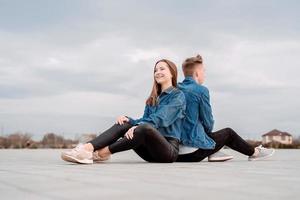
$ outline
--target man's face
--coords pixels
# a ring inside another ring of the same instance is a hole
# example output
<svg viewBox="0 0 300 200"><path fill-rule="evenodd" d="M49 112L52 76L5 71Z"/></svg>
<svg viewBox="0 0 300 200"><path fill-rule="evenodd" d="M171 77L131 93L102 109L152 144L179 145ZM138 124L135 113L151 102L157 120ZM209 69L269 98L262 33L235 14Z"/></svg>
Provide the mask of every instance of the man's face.
<svg viewBox="0 0 300 200"><path fill-rule="evenodd" d="M196 70L195 77L197 81L199 84L203 84L205 80L205 69L203 64L197 64L196 66Z"/></svg>

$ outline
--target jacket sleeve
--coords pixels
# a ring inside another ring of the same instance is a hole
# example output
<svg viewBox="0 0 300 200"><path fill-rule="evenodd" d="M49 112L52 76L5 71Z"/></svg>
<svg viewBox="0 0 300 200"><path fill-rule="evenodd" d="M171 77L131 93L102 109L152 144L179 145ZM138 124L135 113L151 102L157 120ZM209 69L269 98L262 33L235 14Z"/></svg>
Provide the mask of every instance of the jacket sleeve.
<svg viewBox="0 0 300 200"><path fill-rule="evenodd" d="M184 95L182 92L175 94L170 103L166 104L159 104L157 107L156 111L150 114L139 122L139 124L146 123L150 124L151 125L155 128L164 127L168 127L178 119L184 117L185 113L186 103Z"/></svg>
<svg viewBox="0 0 300 200"><path fill-rule="evenodd" d="M209 91L207 90L200 95L199 102L199 106L200 108L199 113L199 117L202 124L206 133L208 133L212 132L214 123L213 114L212 116L212 111L210 103L210 100Z"/></svg>

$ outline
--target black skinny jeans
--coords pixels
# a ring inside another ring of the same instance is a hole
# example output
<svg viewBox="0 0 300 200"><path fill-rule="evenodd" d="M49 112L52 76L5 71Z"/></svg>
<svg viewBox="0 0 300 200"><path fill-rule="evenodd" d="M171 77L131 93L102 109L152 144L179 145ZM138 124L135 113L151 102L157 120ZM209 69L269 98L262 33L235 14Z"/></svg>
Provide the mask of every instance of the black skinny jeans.
<svg viewBox="0 0 300 200"><path fill-rule="evenodd" d="M179 145L179 140L172 138L162 136L156 129L149 125L145 124L140 125L135 128L133 136L134 135L132 139L128 139L124 136L127 131L133 126L127 122L122 125L116 124L98 136L94 139L89 142L94 146L94 151L108 146L111 153L115 153L132 149L142 158L146 161L151 162L157 162L168 163L176 161L178 155Z"/></svg>
<svg viewBox="0 0 300 200"><path fill-rule="evenodd" d="M216 143L216 145L214 149L199 149L192 153L187 154L179 155L177 161L175 162L197 162L201 161L207 157L219 151L222 147L227 146L234 150L239 152L245 155L249 156L253 155L254 151L254 148L250 145L238 135L235 131L230 128L226 128L209 134L209 135Z"/></svg>

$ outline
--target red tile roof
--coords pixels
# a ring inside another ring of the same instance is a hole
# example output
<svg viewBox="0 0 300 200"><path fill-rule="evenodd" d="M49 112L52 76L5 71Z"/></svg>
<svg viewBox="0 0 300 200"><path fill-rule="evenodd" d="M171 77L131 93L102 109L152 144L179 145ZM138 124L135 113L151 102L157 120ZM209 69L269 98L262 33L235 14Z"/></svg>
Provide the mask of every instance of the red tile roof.
<svg viewBox="0 0 300 200"><path fill-rule="evenodd" d="M276 129L273 130L267 133L262 135L263 137L266 136L292 136L292 135L286 132L282 132Z"/></svg>

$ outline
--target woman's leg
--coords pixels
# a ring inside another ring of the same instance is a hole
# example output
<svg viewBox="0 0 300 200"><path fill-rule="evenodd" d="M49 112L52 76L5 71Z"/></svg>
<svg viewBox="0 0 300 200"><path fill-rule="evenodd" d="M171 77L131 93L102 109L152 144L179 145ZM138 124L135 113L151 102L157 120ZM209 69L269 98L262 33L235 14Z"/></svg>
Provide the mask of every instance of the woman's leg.
<svg viewBox="0 0 300 200"><path fill-rule="evenodd" d="M155 162L155 160L149 153L146 147L142 145L132 150L136 151L134 152L137 154L144 160L148 162Z"/></svg>
<svg viewBox="0 0 300 200"><path fill-rule="evenodd" d="M216 143L216 145L214 149L199 149L193 153L180 155L178 157L177 162L198 162L215 153L219 151L222 147L227 146L245 155L250 156L254 154L255 149L239 136L235 131L230 128L226 128L215 132L214 132L209 135Z"/></svg>
<svg viewBox="0 0 300 200"><path fill-rule="evenodd" d="M87 143L88 145L89 143L93 146L93 150L95 151L99 149L101 149L115 142L120 138L124 136L127 131L132 127L132 125L128 123L124 123L123 125L115 124L110 128L105 131L101 134L92 140Z"/></svg>
<svg viewBox="0 0 300 200"><path fill-rule="evenodd" d="M169 143L166 138L161 135L156 129L149 125L144 124L140 125L135 129L133 139L128 139L125 137L108 146L108 149L112 154L115 153L132 149L136 149L140 150L139 153L141 153L141 149L144 148L143 156L147 154L145 152L148 152L147 159L151 157L151 161L156 162L173 162L176 160L178 153L178 148Z"/></svg>
<svg viewBox="0 0 300 200"><path fill-rule="evenodd" d="M97 151L98 156L97 157L101 159L99 160L104 160L108 159L111 153L109 151L107 146L115 142L120 138L125 135L128 129L132 127L133 126L128 123L122 124L124 125L115 124L110 128L89 142L84 144L79 144L74 148L68 151L62 152L61 157L64 160L70 162L82 163L89 164L93 163L93 151L98 150L98 153ZM99 156L100 153L102 153L102 156Z"/></svg>

